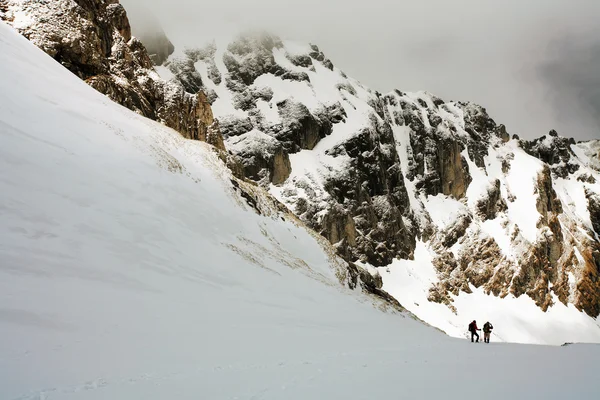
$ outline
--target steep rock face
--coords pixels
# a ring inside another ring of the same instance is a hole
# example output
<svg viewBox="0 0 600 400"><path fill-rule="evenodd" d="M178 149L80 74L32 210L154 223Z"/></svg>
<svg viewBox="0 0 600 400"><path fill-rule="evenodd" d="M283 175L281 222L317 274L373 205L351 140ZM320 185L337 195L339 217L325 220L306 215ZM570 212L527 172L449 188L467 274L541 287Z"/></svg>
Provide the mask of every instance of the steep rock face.
<svg viewBox="0 0 600 400"><path fill-rule="evenodd" d="M125 9L115 0L56 0L50 1L18 0L4 0L2 18L44 51L93 87L118 103L147 117L162 122L188 138L206 141L209 128L214 122L212 112L204 94L193 95L185 92L181 85L164 81L154 72L148 52L139 40L133 37ZM215 127L211 129L214 135Z"/></svg>
<svg viewBox="0 0 600 400"><path fill-rule="evenodd" d="M590 219L594 230L597 235L600 235L600 195L591 191L592 190L586 189L585 193L588 204L588 207L590 215Z"/></svg>
<svg viewBox="0 0 600 400"><path fill-rule="evenodd" d="M461 155L462 150L460 142L452 139L429 137L416 133L411 135L411 145L414 152L424 155L422 158L417 158L417 175L424 175L422 180L419 183L419 188L423 188L428 195L436 195L441 193L459 199L465 196L470 177L468 174L468 168L464 159ZM427 175L423 172L427 170Z"/></svg>

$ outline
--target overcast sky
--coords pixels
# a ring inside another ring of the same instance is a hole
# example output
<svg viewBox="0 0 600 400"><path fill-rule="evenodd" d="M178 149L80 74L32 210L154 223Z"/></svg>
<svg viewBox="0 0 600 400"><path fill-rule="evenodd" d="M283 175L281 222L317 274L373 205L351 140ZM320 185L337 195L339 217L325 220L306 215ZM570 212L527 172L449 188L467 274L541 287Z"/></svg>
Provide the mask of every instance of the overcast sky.
<svg viewBox="0 0 600 400"><path fill-rule="evenodd" d="M364 84L381 92L387 92L396 88L405 91L427 90L447 100L469 100L483 105L498 123L504 123L510 132L528 138L539 137L554 128L561 134L579 139L600 138L600 0L307 0L297 1L275 0L121 0L131 16L134 32L145 9L155 14L174 43L202 45L214 37L249 28L264 28L292 40L309 41L318 45L335 65Z"/></svg>

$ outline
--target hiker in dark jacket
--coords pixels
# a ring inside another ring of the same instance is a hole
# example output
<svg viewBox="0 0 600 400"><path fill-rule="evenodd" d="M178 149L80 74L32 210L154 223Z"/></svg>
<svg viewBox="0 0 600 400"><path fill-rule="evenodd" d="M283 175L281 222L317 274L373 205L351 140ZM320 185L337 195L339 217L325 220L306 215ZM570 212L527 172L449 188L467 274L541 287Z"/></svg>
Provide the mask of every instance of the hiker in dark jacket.
<svg viewBox="0 0 600 400"><path fill-rule="evenodd" d="M471 333L471 342L475 341L474 340L474 337L476 337L476 342L479 342L479 334L476 332L482 330L478 328L477 329L477 325L475 320L474 320L469 324L468 328Z"/></svg>
<svg viewBox="0 0 600 400"><path fill-rule="evenodd" d="M485 323L483 327L484 337L484 341L485 343L489 343L491 332L493 328L493 326L489 321Z"/></svg>

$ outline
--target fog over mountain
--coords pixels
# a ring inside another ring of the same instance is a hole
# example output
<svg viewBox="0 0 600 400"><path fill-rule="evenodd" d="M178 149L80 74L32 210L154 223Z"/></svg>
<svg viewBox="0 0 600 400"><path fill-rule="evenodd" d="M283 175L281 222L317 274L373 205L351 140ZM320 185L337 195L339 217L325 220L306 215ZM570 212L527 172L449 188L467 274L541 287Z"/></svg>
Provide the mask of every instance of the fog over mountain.
<svg viewBox="0 0 600 400"><path fill-rule="evenodd" d="M582 140L600 137L600 75L597 71L600 63L599 29L596 23L600 10L600 3L592 0L536 0L526 1L432 0L422 2L381 0L366 2L334 0L306 0L300 4L274 0L202 2L183 0L122 0L132 20L134 33L144 27L149 15L156 15L167 33L179 43L198 43L198 37L211 38L249 28L264 28L293 40L314 42L320 46L334 63L369 86L383 92L398 88L402 90L427 90L448 100L470 100L484 105L494 118L506 124L509 131L527 138L539 137L554 128L561 134Z"/></svg>

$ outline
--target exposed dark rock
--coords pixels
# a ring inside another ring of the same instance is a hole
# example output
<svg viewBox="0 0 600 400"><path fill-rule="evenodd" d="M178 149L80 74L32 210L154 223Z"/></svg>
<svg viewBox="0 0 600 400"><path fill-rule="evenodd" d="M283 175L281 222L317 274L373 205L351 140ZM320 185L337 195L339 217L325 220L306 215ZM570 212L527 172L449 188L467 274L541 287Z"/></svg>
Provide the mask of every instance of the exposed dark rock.
<svg viewBox="0 0 600 400"><path fill-rule="evenodd" d="M451 196L457 199L463 198L471 180L466 161L461 155L462 149L461 143L454 139L446 138L437 138L430 133L425 133L421 135L415 134L411 134L411 147L416 155L415 159L416 163L415 168L416 175L422 176L426 168L428 172L417 184L417 187L424 190L429 195L436 195L440 193Z"/></svg>
<svg viewBox="0 0 600 400"><path fill-rule="evenodd" d="M551 166L553 173L560 177L565 178L569 175L575 173L579 168L579 164L572 162L572 158L573 154L570 148L571 143L571 139L560 137L556 131L551 130L548 137L544 136L532 141L520 141L521 145L524 150L531 155L541 160Z"/></svg>
<svg viewBox="0 0 600 400"><path fill-rule="evenodd" d="M414 228L410 222L410 206L399 165L398 156L395 149L393 136L389 125L377 123L374 119L374 131L364 130L358 135L350 139L331 152L350 156L352 160L347 174L331 179L325 186L332 199L352 216L357 230L356 245L348 249L353 258L360 258L378 266L387 265L396 256L411 258L416 244Z"/></svg>
<svg viewBox="0 0 600 400"><path fill-rule="evenodd" d="M470 225L472 221L472 217L468 214L463 214L458 217L454 224L453 224L442 233L444 238L442 244L447 248L452 247L458 240L464 236L466 231Z"/></svg>
<svg viewBox="0 0 600 400"><path fill-rule="evenodd" d="M538 195L537 203L536 204L538 212L542 215L542 221L547 227L548 223L548 214L553 214L557 215L563 212L562 204L558 198L552 183L552 177L548 166L545 166L538 176L537 183L535 190Z"/></svg>
<svg viewBox="0 0 600 400"><path fill-rule="evenodd" d="M501 184L499 179L496 179L493 186L489 187L487 191L487 195L476 204L478 210L481 218L484 220L490 220L496 218L497 214L500 212L506 211L507 207L506 203L502 197L501 192Z"/></svg>
<svg viewBox="0 0 600 400"><path fill-rule="evenodd" d="M398 311L405 311L404 307L392 296L388 293L381 289L382 285L382 280L380 275L374 276L370 273L362 268L351 262L350 261L348 270L349 274L349 285L351 289L355 289L359 284L364 291L375 295L384 300Z"/></svg>
<svg viewBox="0 0 600 400"><path fill-rule="evenodd" d="M307 55L294 55L286 54L286 56L292 63L293 64L297 66L307 68L313 65L311 57Z"/></svg>
<svg viewBox="0 0 600 400"><path fill-rule="evenodd" d="M600 289L600 243L597 241L589 244L588 248L581 252L585 262L585 266L582 277L577 285L577 291L578 295L575 304L577 308L585 312L591 317L596 318L600 313L600 301L599 297Z"/></svg>
<svg viewBox="0 0 600 400"><path fill-rule="evenodd" d="M233 136L239 136L245 133L250 132L253 128L251 121L247 118L241 118L230 116L219 120L221 132L226 139Z"/></svg>
<svg viewBox="0 0 600 400"><path fill-rule="evenodd" d="M335 205L328 209L327 215L326 213L321 224L322 228L320 233L325 237L333 244L338 244L342 241L346 241L349 246L355 246L357 233L354 221L351 215L343 208L339 205Z"/></svg>
<svg viewBox="0 0 600 400"><path fill-rule="evenodd" d="M166 66L176 75L177 73L178 79L188 93L195 94L199 92L203 87L203 82L199 73L197 72L192 59L178 59L169 62Z"/></svg>
<svg viewBox="0 0 600 400"><path fill-rule="evenodd" d="M310 82L310 79L307 73L303 72L290 71L278 65L276 65L271 68L270 73L281 78L281 79L301 82L305 81L306 82Z"/></svg>
<svg viewBox="0 0 600 400"><path fill-rule="evenodd" d="M312 51L309 55L314 59L320 62L327 68L331 70L333 70L333 65L331 61L327 58L325 56L323 52L319 50L318 46L311 44L311 47Z"/></svg>
<svg viewBox="0 0 600 400"><path fill-rule="evenodd" d="M233 104L234 108L246 111L248 111L256 108L256 98L253 94L249 89L245 89L244 91L236 93L233 97Z"/></svg>
<svg viewBox="0 0 600 400"><path fill-rule="evenodd" d="M249 178L256 181L270 182L276 185L283 183L288 177L291 171L291 165L288 154L277 140L263 133L255 131L234 138L228 142L234 152L241 160L244 170L244 175Z"/></svg>
<svg viewBox="0 0 600 400"><path fill-rule="evenodd" d="M594 230L600 237L600 195L596 194L588 189L584 192L588 203L588 209L590 214L590 218Z"/></svg>
<svg viewBox="0 0 600 400"><path fill-rule="evenodd" d="M253 87L252 92L253 96L257 99L261 99L267 102L270 102L273 97L273 91L271 88L267 87L263 87L259 89Z"/></svg>
<svg viewBox="0 0 600 400"><path fill-rule="evenodd" d="M277 139L283 142L286 149L291 153L297 152L301 149L312 149L318 142L323 137L331 133L331 125L325 121L321 121L311 114L304 104L290 100L286 100L277 104L278 109L282 120L281 128L276 134Z"/></svg>
<svg viewBox="0 0 600 400"><path fill-rule="evenodd" d="M577 179L578 181L587 183L591 184L595 184L596 183L596 179L590 174L582 174L577 177Z"/></svg>

